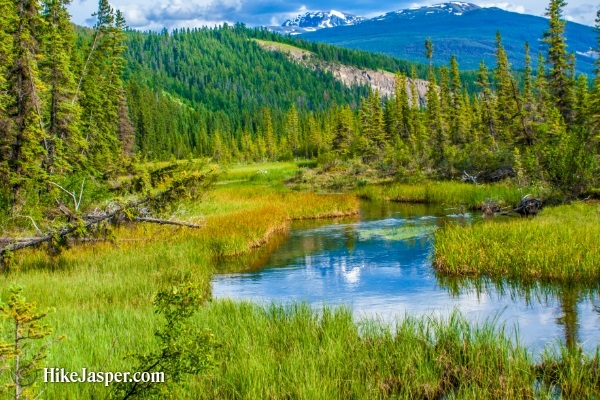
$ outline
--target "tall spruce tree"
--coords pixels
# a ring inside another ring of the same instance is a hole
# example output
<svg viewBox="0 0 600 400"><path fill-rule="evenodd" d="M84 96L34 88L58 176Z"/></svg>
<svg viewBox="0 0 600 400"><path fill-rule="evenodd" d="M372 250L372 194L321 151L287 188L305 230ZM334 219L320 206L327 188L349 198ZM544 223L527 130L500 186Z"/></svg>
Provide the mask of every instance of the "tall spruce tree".
<svg viewBox="0 0 600 400"><path fill-rule="evenodd" d="M497 32L496 37L496 57L497 65L494 73L496 84L497 107L499 111L498 115L499 129L503 140L510 143L513 139L513 135L516 116L518 115L517 106L515 99L515 91L516 85L515 80L512 74L508 57L502 42L501 32Z"/></svg>
<svg viewBox="0 0 600 400"><path fill-rule="evenodd" d="M429 132L429 139L432 158L437 168L444 168L447 161L446 156L446 144L447 140L442 121L442 111L440 105L440 96L432 60L433 54L433 43L428 37L425 43L426 55L429 61L428 88L426 97L427 101L426 108L426 113L427 129Z"/></svg>
<svg viewBox="0 0 600 400"><path fill-rule="evenodd" d="M13 212L15 206L21 206L25 200L26 188L38 186L45 181L45 174L41 164L46 152L44 144L48 142L42 119L43 107L42 103L45 87L41 81L37 62L40 49L38 33L43 30L43 21L40 14L40 4L34 0L18 0L16 4L15 26L11 31L12 35L13 51L12 63L7 67L7 90L8 100L5 105L8 124L3 124L2 141L7 152L2 154L3 162L7 167L7 178L11 189Z"/></svg>
<svg viewBox="0 0 600 400"><path fill-rule="evenodd" d="M563 17L563 9L567 3L563 0L551 0L546 12L546 16L549 17L549 29L544 33L543 42L548 46L547 55L547 61L550 66L549 72L547 76L549 91L557 107L567 124L572 123L574 116L573 110L574 94L574 55L568 52L566 41L564 34L566 21Z"/></svg>
<svg viewBox="0 0 600 400"><path fill-rule="evenodd" d="M10 178L11 174L9 165L10 155L12 151L12 138L13 132L12 121L9 117L8 112L10 106L11 100L8 90L8 77L9 69L13 64L14 51L13 46L14 34L17 24L17 18L16 7L13 1L7 0L0 0L0 30L0 209L5 210L10 209Z"/></svg>
<svg viewBox="0 0 600 400"><path fill-rule="evenodd" d="M75 42L75 37L69 15L66 8L71 0L44 0L42 13L44 21L42 72L44 80L48 86L48 94L45 109L45 124L47 128L48 137L46 142L47 154L44 165L48 173L53 173L57 171L69 171L76 167L80 170L83 163L81 153L87 146L81 132L80 109L79 104L71 102L76 90L76 82L71 59Z"/></svg>

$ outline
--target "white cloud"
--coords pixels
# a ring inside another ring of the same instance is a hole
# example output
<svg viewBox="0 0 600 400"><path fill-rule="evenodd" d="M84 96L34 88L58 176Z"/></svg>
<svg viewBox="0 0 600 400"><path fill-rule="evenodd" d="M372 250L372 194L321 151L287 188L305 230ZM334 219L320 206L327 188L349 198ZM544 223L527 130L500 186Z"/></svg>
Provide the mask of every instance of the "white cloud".
<svg viewBox="0 0 600 400"><path fill-rule="evenodd" d="M594 25L594 21L596 16L596 12L600 9L600 4L595 5L587 3L574 7L567 7L564 14L566 19L570 21L576 22L588 25Z"/></svg>
<svg viewBox="0 0 600 400"><path fill-rule="evenodd" d="M477 4L482 7L496 7L507 11L521 13L526 13L531 12L524 6L506 2L496 3L485 2Z"/></svg>

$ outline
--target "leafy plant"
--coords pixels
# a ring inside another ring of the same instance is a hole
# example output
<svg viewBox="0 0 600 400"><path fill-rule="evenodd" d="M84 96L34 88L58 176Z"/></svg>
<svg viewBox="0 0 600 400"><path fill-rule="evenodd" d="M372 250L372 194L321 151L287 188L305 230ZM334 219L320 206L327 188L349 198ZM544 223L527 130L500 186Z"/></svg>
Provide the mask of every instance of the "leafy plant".
<svg viewBox="0 0 600 400"><path fill-rule="evenodd" d="M116 398L124 399L139 398L164 398L169 396L169 386L180 383L186 375L195 375L210 368L213 364L213 358L212 351L215 346L214 338L210 331L196 327L193 323L192 317L201 305L203 300L200 290L195 286L189 284L177 286L169 290L159 292L154 302L155 312L165 318L165 325L155 333L158 343L157 349L149 354L132 356L138 361L134 372L152 373L163 372L168 380L164 384L153 382L123 383L117 386L112 395Z"/></svg>

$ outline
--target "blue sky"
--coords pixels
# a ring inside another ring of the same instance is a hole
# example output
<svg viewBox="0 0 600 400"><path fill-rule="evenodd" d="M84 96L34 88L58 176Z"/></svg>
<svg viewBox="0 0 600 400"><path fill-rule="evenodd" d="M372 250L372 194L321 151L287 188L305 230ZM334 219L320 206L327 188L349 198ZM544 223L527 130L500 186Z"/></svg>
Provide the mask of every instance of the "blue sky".
<svg viewBox="0 0 600 400"><path fill-rule="evenodd" d="M334 9L366 17L373 17L391 11L422 5L429 5L439 3L444 1L389 1L339 0L328 1L318 0L160 0L156 1L142 0L111 0L112 7L123 11L129 26L136 29L147 30L159 30L163 28L195 27L210 26L227 22L243 22L250 26L261 25L279 25L287 19L308 11L322 11ZM565 10L565 17L570 20L593 26L596 12L600 7L600 0L570 0ZM472 0L471 2L485 7L494 6L511 11L536 15L543 15L549 1L543 0L514 0L510 2L501 2ZM94 22L90 15L97 9L97 0L73 0L70 10L74 20L78 24L91 26Z"/></svg>

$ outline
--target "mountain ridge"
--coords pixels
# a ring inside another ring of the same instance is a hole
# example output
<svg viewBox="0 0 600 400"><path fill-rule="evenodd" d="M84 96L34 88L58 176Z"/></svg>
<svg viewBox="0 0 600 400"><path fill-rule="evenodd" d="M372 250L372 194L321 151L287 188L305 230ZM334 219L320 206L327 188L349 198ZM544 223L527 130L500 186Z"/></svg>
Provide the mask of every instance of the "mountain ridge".
<svg viewBox="0 0 600 400"><path fill-rule="evenodd" d="M534 61L538 52L546 53L541 39L548 26L548 20L543 17L506 11L497 7L481 7L471 3L453 1L429 6L415 7L389 12L373 18L362 21L357 24L291 32L280 32L296 34L310 41L320 42L353 49L366 50L416 62L427 63L423 45L426 38L430 37L434 44L434 64L439 65L448 63L451 56L456 54L462 70L476 70L483 59L488 66L494 65L496 45L495 40L496 32L500 31L510 61L515 69L524 69L524 50L526 41L530 45ZM598 56L596 50L596 34L593 27L568 21L566 25L566 36L568 40L568 50L575 54L577 72L592 75L594 70L594 63Z"/></svg>

